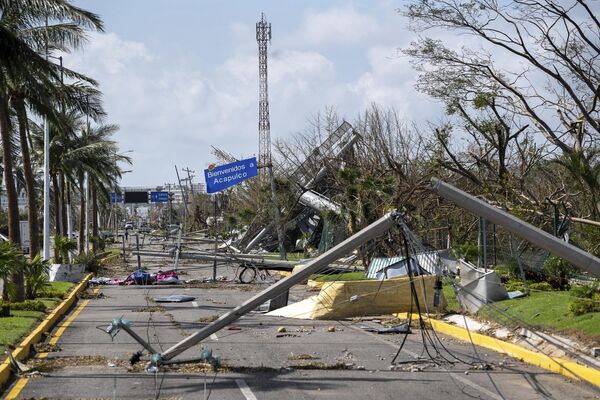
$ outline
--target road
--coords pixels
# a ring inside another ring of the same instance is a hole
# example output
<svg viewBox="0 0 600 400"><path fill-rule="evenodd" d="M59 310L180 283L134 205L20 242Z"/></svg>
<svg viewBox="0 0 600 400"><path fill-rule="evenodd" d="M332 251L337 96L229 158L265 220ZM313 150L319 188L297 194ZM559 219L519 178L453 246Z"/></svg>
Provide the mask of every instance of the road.
<svg viewBox="0 0 600 400"><path fill-rule="evenodd" d="M199 357L203 348L221 357L226 367L215 372L199 370L189 367L149 374L141 370L142 363L132 370L127 367L129 356L142 348L123 331L113 338L102 330L112 319L120 317L130 320L136 332L162 350L167 348L262 289L265 285L200 284L196 287L160 287L154 286L104 287L100 289L101 297L89 300L85 308L75 310L78 314L58 340L58 345L42 363L44 373L16 382L21 390L9 392L20 399L88 398L133 399L157 398L182 399L350 399L357 398L380 399L598 399L600 393L591 387L482 349L441 336L437 347L445 358L456 357L466 362L431 362L424 350L420 330L415 330L409 337L400 356L403 370L390 370L390 360L396 352L403 334L378 335L365 331L362 327L379 325L373 321L314 321L265 316L259 309L179 357ZM187 294L197 297L194 302L156 304L152 300L156 295ZM293 289L292 298L305 297L307 288L302 286ZM220 275L232 272L221 267ZM278 332L279 327L285 327L286 332ZM432 355L435 351L431 346L427 349Z"/></svg>

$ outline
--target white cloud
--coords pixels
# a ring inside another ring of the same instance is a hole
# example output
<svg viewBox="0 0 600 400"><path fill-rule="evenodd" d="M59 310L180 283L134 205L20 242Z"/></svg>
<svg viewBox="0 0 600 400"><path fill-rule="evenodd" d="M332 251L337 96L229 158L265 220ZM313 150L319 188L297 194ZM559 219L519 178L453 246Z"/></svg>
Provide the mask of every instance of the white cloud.
<svg viewBox="0 0 600 400"><path fill-rule="evenodd" d="M305 46L352 45L359 45L381 36L383 32L381 24L375 17L358 11L353 6L347 6L340 8L333 8L322 11L317 11L311 10L306 13L298 30L288 40Z"/></svg>
<svg viewBox="0 0 600 400"><path fill-rule="evenodd" d="M257 153L258 67L256 43L252 40L242 43L249 31L244 25L231 24L228 30L236 43L226 52L223 61L214 64L198 62L184 53L166 55L168 51L138 42L125 40L113 33L104 35L94 34L84 52L66 56L66 65L97 79L101 85L110 122L122 126L117 138L123 150L133 149L134 172L124 176L124 184L154 185L175 181L173 164L192 167L201 178L203 168L214 160L210 146L214 145L236 155L250 156ZM397 58L394 45L382 45L377 38L384 37L392 44L397 30L369 15L363 15L351 7L308 12L300 27L292 36L307 38L296 47L291 40L279 42L269 55L269 89L273 140L304 129L308 118L328 106L335 106L342 115L351 119L372 102L395 107L408 116L427 107L423 98L412 90L414 74L406 59ZM323 48L334 43L358 47L341 61ZM346 74L345 69L350 65L360 69L356 74Z"/></svg>

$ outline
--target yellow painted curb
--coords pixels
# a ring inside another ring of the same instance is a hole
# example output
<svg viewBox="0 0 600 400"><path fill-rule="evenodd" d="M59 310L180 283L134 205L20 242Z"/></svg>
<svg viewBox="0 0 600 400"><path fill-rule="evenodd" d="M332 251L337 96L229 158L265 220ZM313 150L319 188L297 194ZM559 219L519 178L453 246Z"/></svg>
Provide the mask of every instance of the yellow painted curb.
<svg viewBox="0 0 600 400"><path fill-rule="evenodd" d="M508 342L478 333L468 331L467 329L446 323L436 319L428 318L427 320L436 331L453 337L462 341L471 342L475 344L518 359L529 364L578 380L584 380L596 386L600 386L600 370L559 358L552 358L542 353L536 352ZM413 318L418 318L418 315L413 314ZM398 316L404 316L407 314L398 314Z"/></svg>
<svg viewBox="0 0 600 400"><path fill-rule="evenodd" d="M87 287L88 282L94 274L90 273L75 287L67 297L20 343L12 353L12 356L17 360L22 360L28 357L33 345L41 341L43 334L50 331L56 323L69 309L76 299L77 295ZM0 366L0 388L9 380L11 373L11 367L10 362L7 358Z"/></svg>

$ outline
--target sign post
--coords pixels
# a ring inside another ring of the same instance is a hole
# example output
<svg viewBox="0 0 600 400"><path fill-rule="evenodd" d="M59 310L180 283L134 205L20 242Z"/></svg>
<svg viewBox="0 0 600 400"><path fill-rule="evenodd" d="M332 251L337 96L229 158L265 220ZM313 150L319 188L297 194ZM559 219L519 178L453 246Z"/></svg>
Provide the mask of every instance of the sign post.
<svg viewBox="0 0 600 400"><path fill-rule="evenodd" d="M213 264L213 281L216 281L217 271L217 261L216 257L218 248L217 240L218 236L217 225L218 221L217 212L217 197L216 193L249 179L258 175L258 171L256 159L254 156L253 158L242 160L219 166L211 166L205 170L206 192L214 194L214 217L213 224L215 235L215 249L214 247L215 258Z"/></svg>

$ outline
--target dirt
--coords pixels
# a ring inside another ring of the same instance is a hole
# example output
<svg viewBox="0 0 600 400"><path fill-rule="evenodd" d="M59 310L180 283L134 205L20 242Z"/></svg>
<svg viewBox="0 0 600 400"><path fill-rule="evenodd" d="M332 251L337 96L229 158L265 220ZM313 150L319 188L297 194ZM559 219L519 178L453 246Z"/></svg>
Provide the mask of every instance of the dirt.
<svg viewBox="0 0 600 400"><path fill-rule="evenodd" d="M61 347L55 344L45 343L36 343L34 346L35 351L39 353L46 352L58 352L62 351Z"/></svg>
<svg viewBox="0 0 600 400"><path fill-rule="evenodd" d="M130 310L133 312L146 312L150 313L155 312L164 312L166 309L162 306L146 306L148 307L143 307Z"/></svg>

